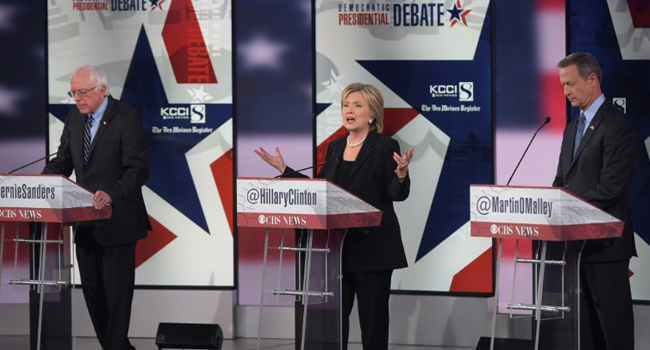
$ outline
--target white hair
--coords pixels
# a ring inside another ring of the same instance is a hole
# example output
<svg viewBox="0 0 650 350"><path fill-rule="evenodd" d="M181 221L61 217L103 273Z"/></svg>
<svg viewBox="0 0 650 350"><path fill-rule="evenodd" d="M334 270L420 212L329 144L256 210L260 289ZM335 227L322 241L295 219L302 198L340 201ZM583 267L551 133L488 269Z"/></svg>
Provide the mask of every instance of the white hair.
<svg viewBox="0 0 650 350"><path fill-rule="evenodd" d="M95 66L89 65L85 65L76 69L72 76L73 76L80 72L89 72L89 78L92 84L96 86L95 89L97 92L102 86L106 87L106 95L110 95L109 93L109 89L107 76L104 71L100 68Z"/></svg>

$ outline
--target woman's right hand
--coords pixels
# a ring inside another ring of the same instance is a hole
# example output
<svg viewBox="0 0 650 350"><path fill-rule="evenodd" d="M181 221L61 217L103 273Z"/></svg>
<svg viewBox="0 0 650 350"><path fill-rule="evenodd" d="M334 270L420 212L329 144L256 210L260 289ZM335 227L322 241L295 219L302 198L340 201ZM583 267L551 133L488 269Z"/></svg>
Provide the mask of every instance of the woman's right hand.
<svg viewBox="0 0 650 350"><path fill-rule="evenodd" d="M275 150L276 155L274 157L262 148L262 147L258 150L253 150L257 155L270 165L277 169L282 175L286 168L283 158L277 146Z"/></svg>

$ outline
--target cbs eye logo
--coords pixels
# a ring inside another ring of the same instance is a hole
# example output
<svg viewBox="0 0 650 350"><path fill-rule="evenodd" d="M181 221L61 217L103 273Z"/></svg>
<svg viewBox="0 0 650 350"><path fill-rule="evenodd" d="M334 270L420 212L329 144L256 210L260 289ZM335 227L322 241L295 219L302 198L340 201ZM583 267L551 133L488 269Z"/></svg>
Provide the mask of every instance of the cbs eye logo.
<svg viewBox="0 0 650 350"><path fill-rule="evenodd" d="M474 86L473 82L459 82L458 89L459 87L459 101L474 101Z"/></svg>
<svg viewBox="0 0 650 350"><path fill-rule="evenodd" d="M206 109L205 105L201 104L202 105L191 105L190 108L190 122L194 124L195 123L204 124L206 121Z"/></svg>

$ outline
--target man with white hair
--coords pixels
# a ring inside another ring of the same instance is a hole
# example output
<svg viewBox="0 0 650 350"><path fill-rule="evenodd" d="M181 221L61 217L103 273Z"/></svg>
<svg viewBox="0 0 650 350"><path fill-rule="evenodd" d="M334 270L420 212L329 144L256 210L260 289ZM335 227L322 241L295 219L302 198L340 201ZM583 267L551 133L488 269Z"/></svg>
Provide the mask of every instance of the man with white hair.
<svg viewBox="0 0 650 350"><path fill-rule="evenodd" d="M76 250L85 301L100 344L104 350L134 350L128 339L128 333L135 280L135 248L138 240L146 237L150 225L141 190L148 178L149 172L146 139L140 114L133 108L120 102L109 95L106 74L99 68L92 66L82 66L74 72L71 79L71 90L67 93L77 104L67 115L57 156L44 167L43 173L70 176L74 169L77 182L94 193L94 207L99 210L110 204L113 209L112 217L108 220L80 223L75 236Z"/></svg>

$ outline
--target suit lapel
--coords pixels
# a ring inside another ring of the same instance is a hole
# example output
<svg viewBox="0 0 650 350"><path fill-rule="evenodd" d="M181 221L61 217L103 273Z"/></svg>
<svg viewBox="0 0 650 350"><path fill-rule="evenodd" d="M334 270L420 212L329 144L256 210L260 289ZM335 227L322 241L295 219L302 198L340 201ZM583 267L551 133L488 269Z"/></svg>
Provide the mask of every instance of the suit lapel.
<svg viewBox="0 0 650 350"><path fill-rule="evenodd" d="M568 139L564 144L564 149L562 149L563 159L562 158L564 168L568 172L573 160L573 150L575 142L576 135L577 129L578 118L573 119L567 129L569 134Z"/></svg>
<svg viewBox="0 0 650 350"><path fill-rule="evenodd" d="M377 136L376 132L371 131L368 135L351 169L349 174L348 179L352 177L354 174L362 165L367 159L372 152L374 148L376 142Z"/></svg>
<svg viewBox="0 0 650 350"><path fill-rule="evenodd" d="M343 157L343 153L345 149L345 138L339 140L333 141L334 144L330 147L335 147L334 152L330 157L334 157L330 166L327 167L327 171L324 175L325 178L333 182L336 178L336 174L338 173L338 169L340 165L340 161Z"/></svg>
<svg viewBox="0 0 650 350"><path fill-rule="evenodd" d="M573 158L570 165L569 170L576 162L576 161L580 156L583 150L589 142L603 120L607 110L609 107L605 101L598 110L591 122L586 128L583 137ZM574 133L571 144L573 145L575 141L575 133Z"/></svg>
<svg viewBox="0 0 650 350"><path fill-rule="evenodd" d="M100 122L98 130L91 144L89 152L89 160L91 156L92 158L93 151L95 147L103 135L115 113L114 112L114 108L115 104L114 100L111 96L107 96L108 100L108 104L105 111L103 116Z"/></svg>

